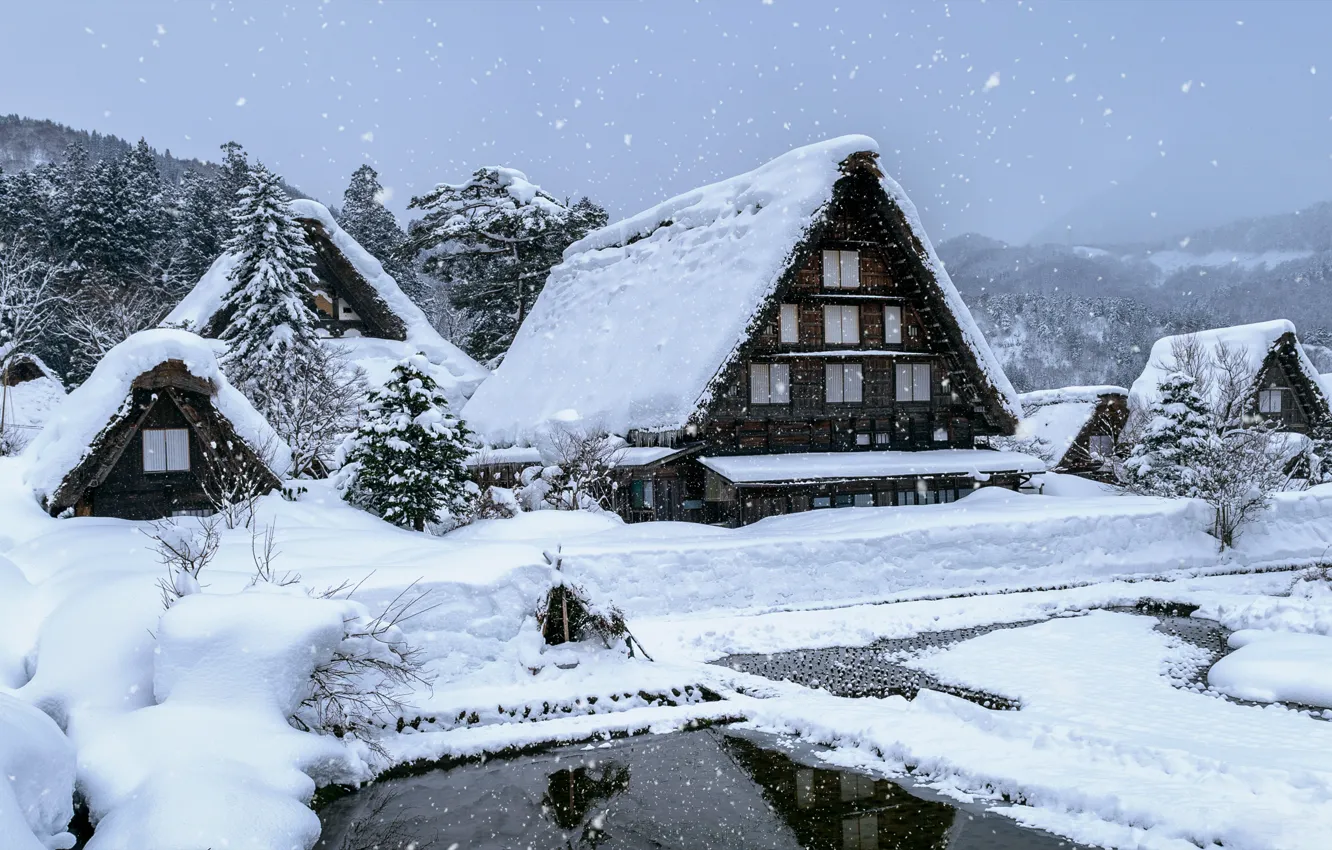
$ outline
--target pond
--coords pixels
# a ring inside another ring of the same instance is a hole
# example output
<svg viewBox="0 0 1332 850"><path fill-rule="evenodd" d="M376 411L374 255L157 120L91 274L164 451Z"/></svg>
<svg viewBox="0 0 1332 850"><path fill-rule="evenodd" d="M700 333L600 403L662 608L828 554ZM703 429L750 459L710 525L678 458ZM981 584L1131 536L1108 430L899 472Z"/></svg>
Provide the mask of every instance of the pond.
<svg viewBox="0 0 1332 850"><path fill-rule="evenodd" d="M1021 828L1012 821L971 806L961 808L923 791L862 773L826 768L808 748L793 749L776 737L716 728L702 731L643 736L458 767L380 783L335 801L322 811L321 850L493 850L599 848L607 850L735 848L802 848L820 850L1065 850L1078 846L1046 833Z"/></svg>

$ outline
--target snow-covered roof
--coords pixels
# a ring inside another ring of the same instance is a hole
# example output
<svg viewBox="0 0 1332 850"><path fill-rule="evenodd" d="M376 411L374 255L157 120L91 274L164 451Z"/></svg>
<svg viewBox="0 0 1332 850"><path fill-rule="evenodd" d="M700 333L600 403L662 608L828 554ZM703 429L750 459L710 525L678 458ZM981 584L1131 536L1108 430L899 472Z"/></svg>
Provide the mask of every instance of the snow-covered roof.
<svg viewBox="0 0 1332 850"><path fill-rule="evenodd" d="M1157 399L1159 385L1177 370L1174 351L1175 345L1191 338L1213 356L1223 347L1242 354L1250 371L1257 377L1273 347L1287 334L1295 338L1296 328L1290 320L1282 319L1200 331L1195 333L1163 337L1154 343L1147 364L1130 389L1130 397L1135 405L1148 405ZM1315 387L1320 387L1318 372L1301 346L1293 345L1292 349L1297 359L1298 367ZM1220 391L1215 382L1211 382L1213 393Z"/></svg>
<svg viewBox="0 0 1332 850"><path fill-rule="evenodd" d="M742 343L757 313L791 264L795 250L827 210L845 161L856 153L878 151L875 140L855 134L792 150L748 173L688 192L590 234L567 248L497 371L479 388L463 412L470 425L494 444L529 441L547 422L581 420L615 433L681 428L709 399L709 386ZM1021 417L1017 397L925 235L915 209L898 184L885 175L880 186L900 209L919 244L912 246L931 273L986 381L998 392L1000 405L1015 419Z"/></svg>
<svg viewBox="0 0 1332 850"><path fill-rule="evenodd" d="M291 212L299 219L317 222L330 241L367 285L376 297L403 325L405 341L411 349L394 361L416 352L424 354L430 362L444 370L434 376L446 396L457 404L466 399L488 374L487 370L456 346L441 337L418 306L404 293L396 281L370 253L338 225L331 213L324 205L306 198L290 201ZM231 276L238 257L229 251L217 258L195 287L163 320L162 327L180 327L206 333L232 285ZM373 367L362 364L370 372Z"/></svg>
<svg viewBox="0 0 1332 850"><path fill-rule="evenodd" d="M1035 473L1046 471L1047 465L1042 459L1016 452L975 449L941 449L922 451L881 451L801 453L702 457L700 463L735 484L751 484L799 481L883 478L954 474L983 477L994 472Z"/></svg>
<svg viewBox="0 0 1332 850"><path fill-rule="evenodd" d="M291 451L266 420L239 391L230 385L217 362L219 343L182 330L152 329L137 333L108 351L84 383L70 393L52 414L43 430L25 447L24 456L29 462L24 479L42 499L54 494L65 479L88 456L104 431L128 414L134 380L171 360L180 362L191 375L212 385L212 404L256 455L264 459L279 478L291 467Z"/></svg>
<svg viewBox="0 0 1332 850"><path fill-rule="evenodd" d="M13 355L8 365L9 370L23 364L28 364L37 370L46 378L60 382L58 374L53 370L37 355L30 352L21 352ZM4 361L13 349L12 344L0 345L0 361Z"/></svg>
<svg viewBox="0 0 1332 850"><path fill-rule="evenodd" d="M1128 390L1122 387L1107 385L1079 386L1029 392L1019 396L1025 413L1013 437L993 438L992 443L1001 448L1016 448L1036 454L1052 465L1059 463L1095 413L1102 399L1108 396L1127 397Z"/></svg>

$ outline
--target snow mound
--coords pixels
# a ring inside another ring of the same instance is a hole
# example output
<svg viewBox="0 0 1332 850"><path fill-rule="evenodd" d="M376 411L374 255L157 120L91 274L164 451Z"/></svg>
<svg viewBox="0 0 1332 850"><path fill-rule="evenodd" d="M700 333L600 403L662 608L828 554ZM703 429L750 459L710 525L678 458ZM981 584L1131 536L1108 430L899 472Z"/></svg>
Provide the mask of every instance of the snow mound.
<svg viewBox="0 0 1332 850"><path fill-rule="evenodd" d="M205 850L218 847L309 848L319 836L319 820L306 806L318 783L367 779L365 765L337 738L296 731L286 719L299 705L315 666L330 659L344 637L344 620L366 614L358 603L309 597L299 590L259 586L237 594L194 594L176 602L159 620L152 689L157 704L107 719L80 746L81 785L98 826L88 850Z"/></svg>
<svg viewBox="0 0 1332 850"><path fill-rule="evenodd" d="M1237 649L1216 663L1208 673L1208 684L1231 697L1260 702L1283 701L1332 708L1332 636L1258 630L1242 630L1231 634L1229 644Z"/></svg>
<svg viewBox="0 0 1332 850"><path fill-rule="evenodd" d="M878 144L868 136L850 135L792 150L748 173L693 190L586 236L565 251L498 370L476 393L463 412L470 425L495 446L530 441L550 421L580 419L622 435L632 429L659 430L680 428L707 399L710 383L743 340L757 312L792 261L792 253L826 209L846 158L858 152L878 152ZM1018 399L925 235L914 206L892 178L883 177L882 188L899 207L920 244L919 248L980 367L1014 418L1021 418Z"/></svg>
<svg viewBox="0 0 1332 850"><path fill-rule="evenodd" d="M154 329L138 332L106 353L89 378L65 398L41 433L25 448L24 456L30 462L24 479L42 499L56 492L66 475L77 467L108 425L124 416L135 378L169 361L181 361L192 376L208 381L216 388L212 402L257 456L265 457L271 468L281 476L291 467L291 450L246 398L228 382L218 363L219 344L183 330Z"/></svg>
<svg viewBox="0 0 1332 850"><path fill-rule="evenodd" d="M73 747L53 721L37 709L0 691L0 834L7 850L63 850L74 846L74 837L65 831L73 815L73 797L75 781L75 755Z"/></svg>

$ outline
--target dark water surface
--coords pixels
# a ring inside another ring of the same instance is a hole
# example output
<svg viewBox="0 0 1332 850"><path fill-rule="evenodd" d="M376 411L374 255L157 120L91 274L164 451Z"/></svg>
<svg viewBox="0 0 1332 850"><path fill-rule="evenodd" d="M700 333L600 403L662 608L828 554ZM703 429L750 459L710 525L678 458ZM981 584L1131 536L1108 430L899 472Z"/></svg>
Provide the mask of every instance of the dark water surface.
<svg viewBox="0 0 1332 850"><path fill-rule="evenodd" d="M324 833L317 847L326 850L542 850L597 848L612 850L751 848L836 850L1069 850L1077 845L974 808L963 809L872 775L824 768L809 750L788 751L777 738L735 731L713 730L642 736L590 747L575 746L539 755L500 760L383 782L338 800L320 813Z"/></svg>

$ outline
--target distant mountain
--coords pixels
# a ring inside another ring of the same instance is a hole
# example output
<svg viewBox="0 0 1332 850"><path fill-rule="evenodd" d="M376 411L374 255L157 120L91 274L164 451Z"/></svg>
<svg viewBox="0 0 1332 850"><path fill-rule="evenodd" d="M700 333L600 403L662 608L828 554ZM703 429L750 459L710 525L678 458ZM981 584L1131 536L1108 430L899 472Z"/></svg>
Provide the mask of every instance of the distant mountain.
<svg viewBox="0 0 1332 850"><path fill-rule="evenodd" d="M1276 318L1294 320L1306 344L1332 344L1332 203L1322 202L1296 213L1252 218L1198 231L1167 242L1126 244L1013 246L971 233L939 244L939 253L1016 384L1024 390L1084 383L1128 383L1141 369L1152 341L1163 334Z"/></svg>
<svg viewBox="0 0 1332 850"><path fill-rule="evenodd" d="M45 164L62 162L66 148L74 142L84 145L93 161L122 156L132 148L132 142L112 135L75 129L55 122L9 114L0 117L0 170L9 173L28 170ZM168 149L160 153L154 148L159 172L165 180L178 184L185 171L191 169L210 176L219 168L216 164L192 158L175 158ZM285 182L284 189L294 198L310 197Z"/></svg>

